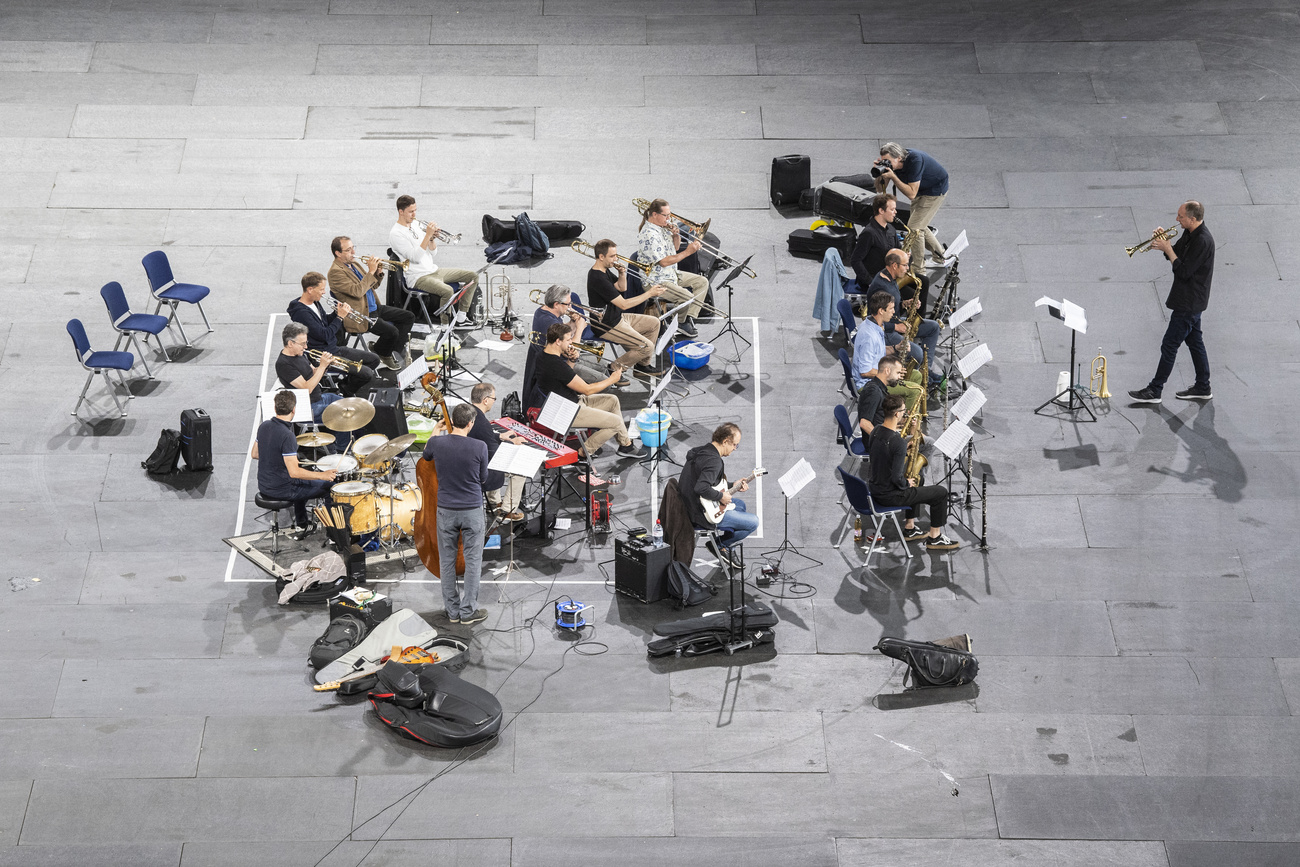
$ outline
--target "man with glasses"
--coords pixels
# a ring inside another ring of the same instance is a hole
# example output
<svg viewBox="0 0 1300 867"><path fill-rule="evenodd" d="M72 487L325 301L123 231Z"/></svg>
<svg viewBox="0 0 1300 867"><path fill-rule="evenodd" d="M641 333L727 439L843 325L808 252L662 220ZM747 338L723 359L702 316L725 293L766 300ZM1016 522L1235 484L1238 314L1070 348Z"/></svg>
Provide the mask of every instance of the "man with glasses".
<svg viewBox="0 0 1300 867"><path fill-rule="evenodd" d="M278 381L287 387L308 391L313 421L320 425L324 408L343 398L341 394L322 391L321 382L334 356L327 352L322 353L320 360L314 367L306 355L308 344L306 327L296 322L289 322L282 331L283 350L276 358L275 367ZM330 450L336 452L344 452L351 439L351 432L341 432Z"/></svg>
<svg viewBox="0 0 1300 867"><path fill-rule="evenodd" d="M330 243L334 261L327 274L329 289L337 301L345 302L374 322L368 322L360 317L345 317L344 328L348 334L371 332L377 338L371 349L390 367L398 370L410 362L407 345L415 316L411 311L378 303L375 290L382 277L381 260L373 256L365 270L357 264L353 241L348 236L338 236Z"/></svg>
<svg viewBox="0 0 1300 867"><path fill-rule="evenodd" d="M572 290L567 285L555 284L547 288L542 305L533 314L531 342L539 353L546 345L546 336L551 326L557 324L563 324L571 330L574 340L580 340L589 322L572 305ZM564 358L572 364L582 366L583 370L589 374L604 377L607 372L594 365L589 365L582 359L580 350L571 346L566 351ZM621 380L617 386L628 384Z"/></svg>
<svg viewBox="0 0 1300 867"><path fill-rule="evenodd" d="M709 287L708 280L701 275L682 272L676 267L678 263L697 252L702 246L699 239L693 240L681 251L681 234L679 226L672 218L670 204L662 198L656 198L650 204L643 216L638 235L638 252L640 261L653 264L645 282L664 287L663 299L673 306L692 301L679 316L678 327L683 336L693 339L699 335L693 321L699 314Z"/></svg>
<svg viewBox="0 0 1300 867"><path fill-rule="evenodd" d="M528 441L515 434L493 427L487 415L496 402L496 390L494 384L483 382L475 385L471 391L471 403L478 411L468 436L481 441L487 446L489 461L493 458L502 441L524 446ZM485 490L488 503L494 507L505 521L523 521L524 515L519 508L525 482L525 477L489 469Z"/></svg>

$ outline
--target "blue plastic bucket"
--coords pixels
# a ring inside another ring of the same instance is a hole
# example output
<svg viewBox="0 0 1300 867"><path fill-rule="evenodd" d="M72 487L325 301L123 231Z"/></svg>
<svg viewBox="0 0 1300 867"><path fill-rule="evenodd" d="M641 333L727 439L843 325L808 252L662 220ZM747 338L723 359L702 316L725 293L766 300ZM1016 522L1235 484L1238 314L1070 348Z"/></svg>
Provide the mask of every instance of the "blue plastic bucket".
<svg viewBox="0 0 1300 867"><path fill-rule="evenodd" d="M647 407L639 412L635 419L637 428L640 432L640 441L647 447L657 447L664 443L672 420L670 414L655 409L651 407Z"/></svg>
<svg viewBox="0 0 1300 867"><path fill-rule="evenodd" d="M683 370L696 370L707 364L714 348L711 344L687 340L674 343L672 350L675 363L677 367Z"/></svg>

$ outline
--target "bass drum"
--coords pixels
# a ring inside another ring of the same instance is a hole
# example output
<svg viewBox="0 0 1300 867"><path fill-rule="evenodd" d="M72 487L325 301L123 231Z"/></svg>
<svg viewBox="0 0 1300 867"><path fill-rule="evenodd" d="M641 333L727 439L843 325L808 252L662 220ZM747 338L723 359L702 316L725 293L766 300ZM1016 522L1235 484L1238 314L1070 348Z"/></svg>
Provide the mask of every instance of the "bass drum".
<svg viewBox="0 0 1300 867"><path fill-rule="evenodd" d="M378 513L373 484L368 482L352 481L335 484L331 489L331 498L336 504L351 506L352 512L349 521L349 530L352 535L358 536L376 531L379 525Z"/></svg>
<svg viewBox="0 0 1300 867"><path fill-rule="evenodd" d="M414 538L416 514L422 509L423 499L420 488L408 484L397 486L381 483L376 486L376 502L378 509L379 534L382 542L390 542L401 536Z"/></svg>

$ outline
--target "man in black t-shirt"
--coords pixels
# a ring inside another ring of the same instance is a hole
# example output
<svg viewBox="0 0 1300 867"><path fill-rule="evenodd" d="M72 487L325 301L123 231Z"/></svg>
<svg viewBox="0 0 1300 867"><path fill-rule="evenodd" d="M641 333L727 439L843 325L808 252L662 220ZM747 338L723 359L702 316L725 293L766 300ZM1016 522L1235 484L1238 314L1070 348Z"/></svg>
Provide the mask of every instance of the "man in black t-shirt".
<svg viewBox="0 0 1300 867"><path fill-rule="evenodd" d="M948 513L948 493L945 487L937 485L919 487L905 476L906 442L898 431L907 410L901 397L890 395L884 402L882 423L875 427L869 441L869 488L873 499L878 505L914 507L918 505L929 506L930 526L927 534L915 527L914 510L905 521L904 541L924 541L929 550L949 550L960 546L943 533Z"/></svg>
<svg viewBox="0 0 1300 867"><path fill-rule="evenodd" d="M849 262L855 274L859 293L869 294L869 286L874 277L884 269L886 254L900 243L894 222L897 216L897 204L895 195L880 192L871 200L872 215L858 237ZM918 274L919 288L909 288L907 298L919 297L922 308L928 307L929 277L924 273Z"/></svg>
<svg viewBox="0 0 1300 867"><path fill-rule="evenodd" d="M537 356L535 377L537 386L547 395L554 394L579 403L579 408L573 422L574 427L596 428L597 432L587 438L585 447L588 460L612 436L619 442L618 456L640 458L648 453L644 448L632 442L621 414L621 406L616 395L599 393L622 378L623 368L615 362L610 376L596 383L589 383L576 374L563 355L571 348L573 333L565 323L557 323L550 326L545 350Z"/></svg>
<svg viewBox="0 0 1300 867"><path fill-rule="evenodd" d="M616 245L610 239L601 239L594 246L596 262L589 271L587 280L588 302L592 310L604 307L604 312L598 323L593 321L593 331L605 340L622 346L627 350L620 361L648 374L658 375L661 371L647 365L652 355L660 333L660 322L655 316L632 313L626 311L664 293L665 289L662 285L654 285L631 297L627 296L626 269L620 264Z"/></svg>
<svg viewBox="0 0 1300 867"><path fill-rule="evenodd" d="M308 390L313 420L317 424L321 424L324 409L343 397L339 394L322 391L321 382L334 356L329 352L322 353L320 360L314 367L307 356L308 332L305 326L296 322L289 322L282 331L283 350L276 358L275 369L279 382L285 387ZM351 440L351 431L339 434L330 450L343 453Z"/></svg>
<svg viewBox="0 0 1300 867"><path fill-rule="evenodd" d="M297 445L291 421L296 405L296 397L291 391L283 390L276 393L274 400L275 416L263 422L258 429L251 456L258 461L258 490L263 496L293 502L295 527L294 538L303 538L315 531L315 524L307 519L306 500L328 495L335 471L309 471L300 467L297 456Z"/></svg>
<svg viewBox="0 0 1300 867"><path fill-rule="evenodd" d="M881 359L877 366L876 375L867 379L859 392L857 407L859 428L863 437L869 436L875 427L883 421L884 415L883 402L889 395L888 388L897 386L902 382L904 366L902 360L895 356L887 355Z"/></svg>

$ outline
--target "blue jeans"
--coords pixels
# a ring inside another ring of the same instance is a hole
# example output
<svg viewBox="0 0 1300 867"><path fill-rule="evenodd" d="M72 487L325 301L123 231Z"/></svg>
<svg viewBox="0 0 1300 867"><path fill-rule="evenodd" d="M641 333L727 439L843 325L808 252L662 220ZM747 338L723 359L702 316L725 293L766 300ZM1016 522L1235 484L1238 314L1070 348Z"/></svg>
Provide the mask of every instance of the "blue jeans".
<svg viewBox="0 0 1300 867"><path fill-rule="evenodd" d="M1184 342L1190 350L1195 373L1195 388L1208 390L1210 385L1210 373L1207 353L1204 345L1200 323L1201 314L1178 311L1171 311L1169 323L1161 344L1160 360L1155 374L1148 387L1158 396L1172 373L1179 348Z"/></svg>
<svg viewBox="0 0 1300 867"><path fill-rule="evenodd" d="M910 346L909 353L918 364L922 363L926 356L922 350L924 346L932 365L936 360L937 345L941 329L936 321L928 319L922 319L917 332L916 338ZM904 335L896 331L886 331L886 346L894 346L901 342ZM928 380L931 384L936 384L942 378L930 372Z"/></svg>
<svg viewBox="0 0 1300 867"><path fill-rule="evenodd" d="M456 620L472 615L476 609L481 575L482 555L485 538L485 516L482 508L459 510L439 507L437 511L440 578L445 608L449 618ZM455 567L457 543L464 536L465 569L463 590L458 594Z"/></svg>
<svg viewBox="0 0 1300 867"><path fill-rule="evenodd" d="M342 398L342 395L334 393L323 393L319 401L312 402L311 407L313 419L316 424L321 424L323 411L329 406ZM352 439L352 432L336 432L336 439L329 449L334 453L342 453L346 450Z"/></svg>
<svg viewBox="0 0 1300 867"><path fill-rule="evenodd" d="M741 542L758 528L759 521L757 517L747 512L746 504L741 500L733 498L735 509L726 511L717 526L717 530L724 531L720 537L720 545L728 549Z"/></svg>

